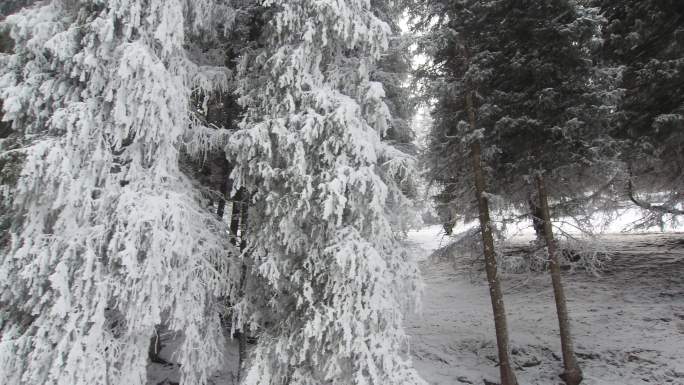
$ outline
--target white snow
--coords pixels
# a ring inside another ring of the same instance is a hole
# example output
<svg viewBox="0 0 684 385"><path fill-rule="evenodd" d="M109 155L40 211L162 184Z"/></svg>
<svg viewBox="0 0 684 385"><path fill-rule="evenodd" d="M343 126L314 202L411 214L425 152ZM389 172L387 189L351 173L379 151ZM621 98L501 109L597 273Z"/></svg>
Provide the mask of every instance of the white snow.
<svg viewBox="0 0 684 385"><path fill-rule="evenodd" d="M581 271L565 272L563 276L579 362L585 376L584 385L684 384L684 233L614 233L602 236L599 242L615 254L600 277ZM491 306L484 272L457 256L450 261L425 258L433 251L449 242L440 226L431 226L409 233L409 242L421 264L425 287L421 314L409 317L407 330L411 337L413 360L420 374L431 384L483 384L485 380L498 383L498 368ZM558 326L549 275L544 273L507 274L502 278L513 358L519 383L529 385L563 383L556 375L562 371ZM631 219L624 218L608 230L614 230Z"/></svg>
<svg viewBox="0 0 684 385"><path fill-rule="evenodd" d="M424 260L435 250L448 244L449 240L445 235L442 225L433 225L423 228L409 231L407 239L409 243L414 251L414 257L418 260Z"/></svg>

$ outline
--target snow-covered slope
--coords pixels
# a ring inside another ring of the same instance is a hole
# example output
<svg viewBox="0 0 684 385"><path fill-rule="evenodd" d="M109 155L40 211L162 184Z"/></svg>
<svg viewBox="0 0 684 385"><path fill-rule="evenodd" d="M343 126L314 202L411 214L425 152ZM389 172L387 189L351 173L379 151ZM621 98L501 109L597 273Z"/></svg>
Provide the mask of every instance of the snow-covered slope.
<svg viewBox="0 0 684 385"><path fill-rule="evenodd" d="M601 243L614 253L606 271L597 276L580 271L563 273L577 354L585 376L585 385L684 384L684 233L652 234L615 234L602 236ZM426 287L424 295L422 314L411 317L408 322L415 365L430 384L483 384L484 380L499 382L491 307L484 273L470 264L460 264L457 255L454 261L436 261L418 257L422 252L427 254L444 242L440 227L431 227L409 234L416 256L420 259ZM549 276L545 273L529 274L507 274L504 278L504 291L514 362L520 384L561 384L557 374L561 371L560 346L557 321Z"/></svg>

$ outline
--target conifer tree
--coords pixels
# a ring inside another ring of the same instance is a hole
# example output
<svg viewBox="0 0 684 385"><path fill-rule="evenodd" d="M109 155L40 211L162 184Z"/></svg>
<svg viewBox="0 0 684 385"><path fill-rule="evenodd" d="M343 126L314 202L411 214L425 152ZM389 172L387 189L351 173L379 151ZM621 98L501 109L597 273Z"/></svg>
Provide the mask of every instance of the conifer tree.
<svg viewBox="0 0 684 385"><path fill-rule="evenodd" d="M222 365L221 298L235 297L240 269L230 268L228 256L234 251L226 235L227 228L207 208L196 179L180 170L182 155L198 156L222 146L226 131L205 126L198 115L193 95L206 95L226 87L228 75L221 61L216 61L212 51L198 49L202 42L214 39L235 12L221 2L205 1L51 1L39 3L5 19L14 46L11 54L0 55L0 98L4 100L4 121L9 121L16 140L11 150L1 145L0 159L20 155L12 169L17 171L7 184L4 167L2 197L10 216L0 247L0 384L61 384L146 384L149 340L160 323L184 336L176 354L183 384L204 384Z"/></svg>
<svg viewBox="0 0 684 385"><path fill-rule="evenodd" d="M539 211L528 206L535 193L533 178L528 178L532 169L543 163L547 173L549 192L554 199L553 216L583 214L584 207L595 206L602 190L612 187L603 181L614 178L614 167L604 167L615 161L610 141L605 140L606 131L601 119L607 111L606 97L596 83L602 80L591 62L591 51L597 45L598 17L595 11L561 1L531 7L529 2L499 1L478 5L467 2L456 2L452 25L447 28L435 28L424 39L427 54L437 58L436 65L419 70L419 76L427 80L428 95L446 95L444 100L438 99L433 143L428 157L433 178L445 186L438 198L444 207L444 219L453 221L458 215L469 221L477 215L475 200L462 198L472 196L467 146L454 146L459 139L472 137L464 112L464 82L447 80L440 73L463 73L477 87L474 99L479 127L483 130L481 138L486 172L491 183L490 193L501 198L495 208L514 212ZM472 64L465 63L461 46L450 45L449 41L467 41ZM448 15L449 6L435 1L432 7L434 14ZM455 56L452 63L441 63L442 58ZM587 191L598 193L587 197ZM559 152L568 156L556 156Z"/></svg>
<svg viewBox="0 0 684 385"><path fill-rule="evenodd" d="M388 108L390 117L387 129L382 138L397 150L404 153L403 157L409 160L418 156L418 149L414 141L415 135L412 126L412 119L416 111L415 104L415 96L411 94L409 80L411 68L411 53L409 47L412 41L411 36L403 33L398 23L406 6L400 2L372 1L371 6L376 16L391 27L388 37L388 48L370 71L370 79L381 83L385 92L384 101ZM405 214L416 210L413 206L418 194L417 189L417 179L418 172L415 168L415 161L406 162L406 168L398 175L396 181L404 194L409 200L394 202L409 206L391 207L389 212L395 214L391 220L393 227L398 233L406 233L410 227L416 225L416 219Z"/></svg>
<svg viewBox="0 0 684 385"><path fill-rule="evenodd" d="M411 126L411 121L415 111L414 98L410 93L408 85L411 68L411 53L409 47L412 41L409 35L403 34L398 22L402 15L404 8L400 2L372 1L371 5L378 18L388 24L390 31L388 38L388 49L380 58L371 72L371 80L381 82L385 91L385 102L388 107L391 117L385 137L406 150L416 152L411 149L415 135Z"/></svg>
<svg viewBox="0 0 684 385"><path fill-rule="evenodd" d="M377 18L367 1L304 1L297 2L281 1L268 2L263 17L267 22L260 38L261 45L246 52L241 68L240 100L246 110L242 127L231 139L230 147L236 167L234 188L245 187L253 196L250 206L247 248L243 254L250 268L236 324L249 323L251 332L258 332L259 342L251 357L243 383L252 385L287 384L424 384L411 366L402 325L404 300L412 296L417 284L415 266L398 249L387 210L390 204L405 199L395 179L409 160L401 153L381 140L390 120L381 83L372 81L369 72L387 47L388 25Z"/></svg>
<svg viewBox="0 0 684 385"><path fill-rule="evenodd" d="M620 69L620 77L617 86L622 95L618 108L611 116L611 135L616 141L620 142L627 175L626 189L628 199L638 206L646 210L644 225L661 224L666 215L684 215L684 174L681 166L684 160L684 3L675 0L655 1L625 1L619 2L596 0L595 4L601 7L602 14L607 19L603 35L605 42L602 51L603 66ZM648 196L652 194L658 194L652 198Z"/></svg>
<svg viewBox="0 0 684 385"><path fill-rule="evenodd" d="M434 64L424 72L436 98L429 165L432 178L445 186L440 198L456 212L469 213L474 212L470 167L471 145L480 144L486 179L491 182L486 192L491 203L493 196L506 209L526 210L531 195L539 208L547 201L547 194L557 201L585 199L585 192L600 188L595 182L603 172L602 165L613 162L599 117L604 109L600 92L592 86L598 80L590 55L595 41L599 19L595 11L566 0L543 2L509 0L488 2L469 1L451 2L434 1L425 6L432 19L422 20L422 26L431 33L427 37ZM578 384L582 376L574 358L558 268L551 270L559 313L566 369L563 376L568 384ZM555 246L549 216L540 228L546 240L551 266L555 263ZM474 124L469 122L468 97L471 101Z"/></svg>

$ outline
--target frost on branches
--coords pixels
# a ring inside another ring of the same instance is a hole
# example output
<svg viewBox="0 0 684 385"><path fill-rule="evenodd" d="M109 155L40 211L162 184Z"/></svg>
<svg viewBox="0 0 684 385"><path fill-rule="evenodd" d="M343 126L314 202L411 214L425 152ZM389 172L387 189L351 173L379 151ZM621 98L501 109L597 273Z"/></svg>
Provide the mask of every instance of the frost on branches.
<svg viewBox="0 0 684 385"><path fill-rule="evenodd" d="M412 368L401 317L406 299L412 297L418 284L415 267L399 250L386 207L404 199L396 182L411 160L381 140L390 119L381 84L371 81L369 73L387 45L388 26L375 17L368 1L267 1L262 47L245 56L241 69L241 102L247 109L242 129L232 136L230 146L237 165L233 173L237 186L245 186L253 192L249 249L245 254L252 274L247 283L246 296L238 306L251 330L259 333L259 343L252 356L244 383L249 385L288 384L364 384L387 385L424 383Z"/></svg>
<svg viewBox="0 0 684 385"><path fill-rule="evenodd" d="M185 336L177 354L184 384L203 384L222 363L220 347L223 341L218 298L228 298L234 292L227 259L231 249L222 224L204 210L194 181L179 170L180 151L202 151L221 136L218 129L210 139L190 110L191 93L201 94L226 84L226 72L186 53L194 37L210 38L218 20L229 20L229 11L209 1L155 0L65 1L44 2L5 19L15 45L13 54L0 56L0 97L4 102L5 120L12 121L12 146L0 142L0 158L20 159L18 176L2 189L3 206L11 209L12 225L2 237L0 253L0 384L54 385L145 384L148 349L156 325L163 324Z"/></svg>

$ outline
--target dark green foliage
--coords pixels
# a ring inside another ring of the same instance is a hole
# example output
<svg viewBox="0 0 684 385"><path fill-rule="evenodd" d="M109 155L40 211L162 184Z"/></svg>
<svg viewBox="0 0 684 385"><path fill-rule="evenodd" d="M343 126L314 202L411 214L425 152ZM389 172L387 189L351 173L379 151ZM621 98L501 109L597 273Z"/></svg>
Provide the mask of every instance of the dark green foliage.
<svg viewBox="0 0 684 385"><path fill-rule="evenodd" d="M14 44L10 36L9 35L9 31L0 27L0 53L11 53L13 48Z"/></svg>
<svg viewBox="0 0 684 385"><path fill-rule="evenodd" d="M3 0L0 3L0 20L4 19L4 17L13 13L24 7L29 5L35 2L35 0Z"/></svg>
<svg viewBox="0 0 684 385"><path fill-rule="evenodd" d="M684 2L678 0L616 1L596 0L608 22L603 34L605 41L602 58L606 66L621 68L623 76L617 86L624 93L619 107L612 117L612 136L624 144L623 159L627 164L637 190L649 193L660 193L667 196L658 198L666 206L673 207L684 200L682 193L684 189L684 135Z"/></svg>
<svg viewBox="0 0 684 385"><path fill-rule="evenodd" d="M483 159L487 167L489 192L503 196L507 205L525 206L529 197L528 185L530 176L537 172L546 174L547 181L559 201L584 189L565 186L579 181L578 175L587 173L605 155L599 120L602 105L591 55L598 29L598 17L591 11L568 1L499 1L483 2L466 0L433 4L434 20L448 16L433 29L430 38L436 44L432 56L435 63L423 75L438 85L431 90L437 101L433 114L435 124L432 131L429 164L432 178L445 186L444 191L437 199L448 205L451 213L474 213L471 186L469 164L466 159L470 142L477 137L483 145ZM470 91L474 92L476 132L469 126L465 108L465 94Z"/></svg>
<svg viewBox="0 0 684 385"><path fill-rule="evenodd" d="M205 51L216 51L223 55L224 64L233 74L237 72L240 58L243 53L259 45L258 38L265 22L264 16L265 10L252 1L247 1L242 4L239 15L230 26L220 26L224 34L218 38L205 43L202 36L193 37L199 41L197 49ZM196 177L203 187L209 198L209 202L218 207L217 213L221 214L224 208L225 202L231 198L232 182L230 176L233 166L228 160L223 149L219 148L198 159L192 158L184 159L190 172ZM224 128L232 132L236 131L243 116L243 109L238 102L238 95L235 89L239 80L234 78L230 80L230 89L208 95L194 95L195 111L195 118L201 120L208 128ZM220 47L215 46L217 39L220 43Z"/></svg>

